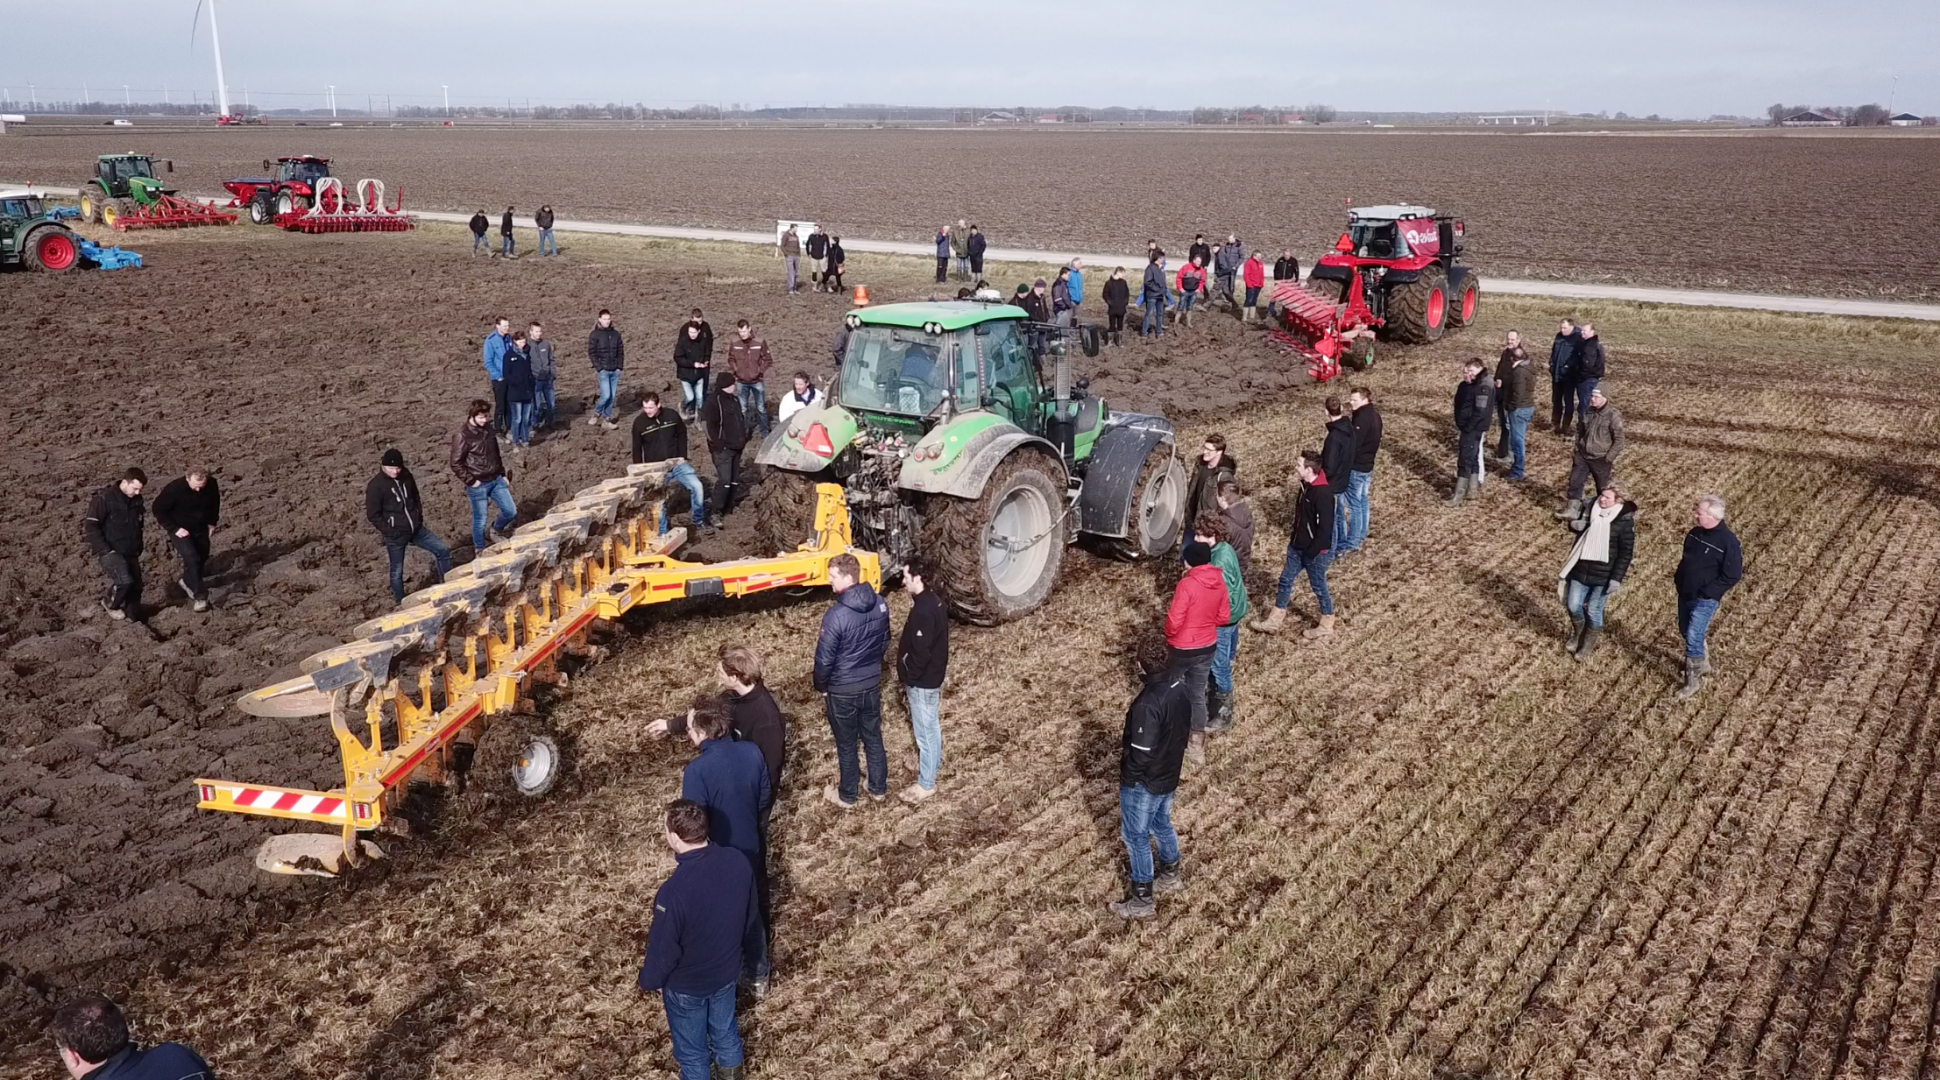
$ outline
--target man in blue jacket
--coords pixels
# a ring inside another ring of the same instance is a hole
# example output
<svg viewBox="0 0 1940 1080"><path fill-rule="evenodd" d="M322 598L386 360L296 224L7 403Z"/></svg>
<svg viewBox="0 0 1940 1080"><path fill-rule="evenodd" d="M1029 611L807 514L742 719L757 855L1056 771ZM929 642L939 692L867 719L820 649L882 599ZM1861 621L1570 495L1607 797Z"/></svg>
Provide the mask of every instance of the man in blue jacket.
<svg viewBox="0 0 1940 1080"><path fill-rule="evenodd" d="M482 362L492 390L495 413L495 428L502 437L509 432L510 416L507 389L504 379L504 356L510 341L510 320L500 315L494 321L494 331L484 340Z"/></svg>
<svg viewBox="0 0 1940 1080"><path fill-rule="evenodd" d="M88 994L68 1002L56 1012L49 1026L64 1068L71 1078L92 1077L108 1080L214 1080L213 1070L194 1051L179 1043L166 1042L144 1050L132 1043L124 1014L114 1002L97 994Z"/></svg>
<svg viewBox="0 0 1940 1080"><path fill-rule="evenodd" d="M683 770L681 797L701 805L707 811L709 836L714 843L741 851L754 869L759 910L766 910L768 885L762 828L772 800L772 784L761 749L753 743L732 738L733 718L727 703L719 694L706 694L695 700L688 717L687 735L701 753ZM759 948L752 948L744 960L757 1001L766 997L770 972L765 943L769 932L764 925Z"/></svg>
<svg viewBox="0 0 1940 1080"><path fill-rule="evenodd" d="M1680 562L1674 574L1678 605L1679 631L1685 645L1684 683L1674 695L1681 700L1697 694L1703 676L1709 672L1706 642L1708 630L1724 595L1743 578L1741 543L1725 522L1726 505L1722 496L1707 494L1698 497L1693 508L1693 527L1685 534Z"/></svg>
<svg viewBox="0 0 1940 1080"><path fill-rule="evenodd" d="M868 795L877 801L886 797L888 788L886 756L881 735L881 682L884 659L890 641L890 619L886 605L870 585L860 582L860 564L854 556L844 553L829 561L828 578L837 599L823 618L815 653L813 687L826 695L826 712L836 747L839 783L825 787L824 798L845 810L856 806L859 779L855 748L860 741L867 760Z"/></svg>
<svg viewBox="0 0 1940 1080"><path fill-rule="evenodd" d="M744 949L760 939L754 875L746 857L735 849L709 843L708 811L695 802L683 798L668 805L665 840L676 856L674 872L655 894L647 950L637 981L640 990L661 992L680 1080L742 1079L743 1048L735 1017L737 979L742 968Z"/></svg>

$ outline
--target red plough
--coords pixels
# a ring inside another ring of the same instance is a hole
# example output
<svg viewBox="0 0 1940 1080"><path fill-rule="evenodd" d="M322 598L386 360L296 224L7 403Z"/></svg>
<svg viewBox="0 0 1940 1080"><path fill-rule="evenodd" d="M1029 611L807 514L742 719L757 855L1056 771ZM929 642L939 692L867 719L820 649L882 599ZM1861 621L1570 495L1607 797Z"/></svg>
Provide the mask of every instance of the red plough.
<svg viewBox="0 0 1940 1080"><path fill-rule="evenodd" d="M145 204L123 199L117 213L111 216L111 227L118 231L148 228L174 228L233 224L238 215L224 212L211 205L200 203L175 195L155 192L152 202Z"/></svg>
<svg viewBox="0 0 1940 1080"><path fill-rule="evenodd" d="M354 196L337 177L325 177L317 181L314 203L306 208L294 209L276 216L273 223L286 230L315 233L408 231L414 227L414 219L401 212L401 188L392 205L385 206L383 182L372 179L358 181Z"/></svg>
<svg viewBox="0 0 1940 1080"><path fill-rule="evenodd" d="M1382 324L1366 304L1359 275L1352 278L1344 303L1334 303L1294 281L1278 282L1271 297L1280 323L1271 331L1273 339L1308 362L1308 374L1315 382L1325 382L1338 375L1344 365L1354 370L1364 370L1372 364L1375 328Z"/></svg>

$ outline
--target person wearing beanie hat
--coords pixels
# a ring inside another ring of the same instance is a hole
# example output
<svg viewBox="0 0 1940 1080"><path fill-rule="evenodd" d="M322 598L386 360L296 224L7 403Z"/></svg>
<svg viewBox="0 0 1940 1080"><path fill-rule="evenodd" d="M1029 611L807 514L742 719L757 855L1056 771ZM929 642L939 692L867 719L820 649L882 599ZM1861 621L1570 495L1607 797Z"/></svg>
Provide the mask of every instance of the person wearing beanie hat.
<svg viewBox="0 0 1940 1080"><path fill-rule="evenodd" d="M1014 302L1028 313L1030 321L1038 323L1050 323L1052 316L1049 301L1045 291L1047 283L1041 277L1034 282L1031 289Z"/></svg>
<svg viewBox="0 0 1940 1080"><path fill-rule="evenodd" d="M381 455L379 470L367 484L365 498L367 519L383 539L389 562L389 580L394 602L401 602L405 594L403 572L406 548L415 545L430 554L435 561L437 581L442 581L451 568L449 549L425 524L418 487L399 450L391 447Z"/></svg>

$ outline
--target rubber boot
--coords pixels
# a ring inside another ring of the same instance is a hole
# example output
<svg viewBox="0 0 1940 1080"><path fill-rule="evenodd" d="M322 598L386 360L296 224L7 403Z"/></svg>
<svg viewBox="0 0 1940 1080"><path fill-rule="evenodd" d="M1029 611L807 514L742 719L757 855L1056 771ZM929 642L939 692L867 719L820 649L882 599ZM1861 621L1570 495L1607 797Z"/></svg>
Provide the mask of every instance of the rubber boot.
<svg viewBox="0 0 1940 1080"><path fill-rule="evenodd" d="M1686 658L1683 685L1675 692L1674 697L1680 700L1685 700L1690 698L1698 692L1701 686L1702 672L1701 662Z"/></svg>
<svg viewBox="0 0 1940 1080"><path fill-rule="evenodd" d="M1156 875L1152 885L1152 892L1160 895L1176 892L1183 887L1179 861L1166 862L1161 860L1156 863Z"/></svg>
<svg viewBox="0 0 1940 1080"><path fill-rule="evenodd" d="M1576 653L1582 641L1586 624L1584 620L1580 618L1572 617L1572 629L1566 641L1566 652L1572 654Z"/></svg>
<svg viewBox="0 0 1940 1080"><path fill-rule="evenodd" d="M1308 640L1319 640L1331 637L1334 632L1335 615L1331 614L1320 615L1316 626L1305 631L1303 637Z"/></svg>
<svg viewBox="0 0 1940 1080"><path fill-rule="evenodd" d="M1699 676L1711 674L1712 668L1708 661L1708 656L1697 658L1694 662L1698 670Z"/></svg>
<svg viewBox="0 0 1940 1080"><path fill-rule="evenodd" d="M1156 906L1153 898L1154 882L1130 882L1127 896L1122 900L1113 902L1108 906L1112 913L1126 919L1141 919L1153 917L1156 913Z"/></svg>
<svg viewBox="0 0 1940 1080"><path fill-rule="evenodd" d="M1209 711L1210 717L1206 731L1208 735L1220 734L1230 730L1233 725L1233 713L1232 692L1213 689L1209 691Z"/></svg>
<svg viewBox="0 0 1940 1080"><path fill-rule="evenodd" d="M1552 514L1555 520L1563 522L1572 521L1580 515L1583 506L1584 500L1580 498L1573 498L1568 500L1565 508Z"/></svg>
<svg viewBox="0 0 1940 1080"><path fill-rule="evenodd" d="M1587 662L1595 650L1601 633L1601 629L1591 625L1584 631L1578 648L1575 653L1576 659L1582 662Z"/></svg>
<svg viewBox="0 0 1940 1080"><path fill-rule="evenodd" d="M1453 491L1449 499L1444 504L1449 507L1460 507L1471 488L1471 480L1466 477L1458 477Z"/></svg>
<svg viewBox="0 0 1940 1080"><path fill-rule="evenodd" d="M710 1080L744 1080L745 1070L745 1061L744 1064L731 1067L724 1067L717 1064L710 1066Z"/></svg>
<svg viewBox="0 0 1940 1080"><path fill-rule="evenodd" d="M1283 607L1274 607L1263 620L1256 620L1251 624L1253 629L1259 632L1273 634L1281 631L1287 618L1288 610Z"/></svg>
<svg viewBox="0 0 1940 1080"><path fill-rule="evenodd" d="M1188 763L1195 766L1203 766L1205 762L1205 748L1206 734L1202 731L1192 731L1189 736L1188 744L1183 759Z"/></svg>

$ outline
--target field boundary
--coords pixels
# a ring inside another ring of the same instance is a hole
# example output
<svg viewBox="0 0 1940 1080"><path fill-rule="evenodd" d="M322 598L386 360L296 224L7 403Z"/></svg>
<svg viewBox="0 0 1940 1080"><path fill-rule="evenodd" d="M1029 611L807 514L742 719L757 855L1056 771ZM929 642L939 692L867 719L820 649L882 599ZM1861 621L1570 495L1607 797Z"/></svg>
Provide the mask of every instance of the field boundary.
<svg viewBox="0 0 1940 1080"><path fill-rule="evenodd" d="M1485 290L1515 295L1586 299L1853 317L1940 321L1940 305L1836 298L1498 278L1485 275ZM776 239L768 232L695 227L557 220L554 231L758 245L773 248ZM1121 265L1138 269L1141 255L1001 248L992 247L985 253L988 262L1034 265L1058 265L1078 257L1095 268ZM926 258L934 258L934 248L926 243L859 239L844 240L848 251ZM411 209L410 215L428 221L465 226L472 215ZM0 181L0 188L28 188L47 195L76 196L79 189ZM204 195L197 199L222 199Z"/></svg>

